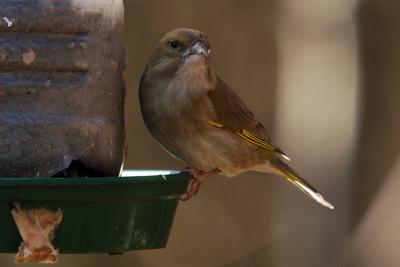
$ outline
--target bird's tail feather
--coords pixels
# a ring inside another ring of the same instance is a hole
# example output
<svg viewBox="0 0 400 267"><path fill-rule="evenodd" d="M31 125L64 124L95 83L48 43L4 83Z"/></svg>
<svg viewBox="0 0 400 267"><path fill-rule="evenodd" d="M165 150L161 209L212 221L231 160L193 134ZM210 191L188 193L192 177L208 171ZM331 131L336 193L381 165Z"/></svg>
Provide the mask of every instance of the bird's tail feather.
<svg viewBox="0 0 400 267"><path fill-rule="evenodd" d="M291 183L297 187L306 194L313 199L322 205L331 209L334 209L334 206L332 204L325 200L323 196L312 186L285 163L279 160L278 162L274 164L274 167L281 172L286 179Z"/></svg>

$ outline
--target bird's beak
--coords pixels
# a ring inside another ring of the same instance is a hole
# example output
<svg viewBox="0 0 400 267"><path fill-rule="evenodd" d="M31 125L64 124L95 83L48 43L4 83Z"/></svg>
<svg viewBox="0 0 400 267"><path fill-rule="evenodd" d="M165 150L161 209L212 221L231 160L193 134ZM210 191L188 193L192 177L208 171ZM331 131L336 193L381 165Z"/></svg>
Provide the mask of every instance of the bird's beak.
<svg viewBox="0 0 400 267"><path fill-rule="evenodd" d="M204 44L200 42L196 42L184 52L183 57L185 65L186 64L202 64L206 63L209 58L210 50Z"/></svg>

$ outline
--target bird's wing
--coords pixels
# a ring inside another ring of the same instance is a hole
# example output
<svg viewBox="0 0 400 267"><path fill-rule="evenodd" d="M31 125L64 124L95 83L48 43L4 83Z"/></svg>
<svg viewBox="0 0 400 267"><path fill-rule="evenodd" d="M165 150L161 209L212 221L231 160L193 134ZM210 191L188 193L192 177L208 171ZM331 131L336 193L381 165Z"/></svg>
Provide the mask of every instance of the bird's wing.
<svg viewBox="0 0 400 267"><path fill-rule="evenodd" d="M266 133L264 127L258 121L253 114L241 100L233 90L220 79L218 77L218 82L215 88L209 91L208 96L214 106L215 116L209 123L215 127L222 128L231 131L241 138L263 149L277 153L287 160L289 159L272 141L270 137ZM309 196L321 204L333 210L334 206L327 202L319 192L280 159L275 159L270 162L275 169L281 173L281 176L286 177L286 179L300 189Z"/></svg>
<svg viewBox="0 0 400 267"><path fill-rule="evenodd" d="M207 95L213 105L216 116L214 119L210 120L210 124L216 127L223 128L231 131L243 139L259 147L267 150L276 152L288 160L290 159L272 142L271 138L267 135L263 126L255 117L255 116L233 90L219 78L216 87L212 90L208 91Z"/></svg>

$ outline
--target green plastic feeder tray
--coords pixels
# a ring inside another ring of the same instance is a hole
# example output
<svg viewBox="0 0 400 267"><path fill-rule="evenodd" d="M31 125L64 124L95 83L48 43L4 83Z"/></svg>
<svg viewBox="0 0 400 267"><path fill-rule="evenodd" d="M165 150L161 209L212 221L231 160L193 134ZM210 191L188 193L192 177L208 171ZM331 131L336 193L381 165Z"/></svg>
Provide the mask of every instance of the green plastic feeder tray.
<svg viewBox="0 0 400 267"><path fill-rule="evenodd" d="M24 209L41 208L56 210L60 208L63 212L63 220L56 230L53 245L62 253L103 253L118 254L131 250L163 248L167 242L180 196L185 192L191 178L189 174L176 171L135 171L124 171L122 177L82 178L0 178L0 253L13 253L17 252L21 239L10 212L15 201L19 202Z"/></svg>

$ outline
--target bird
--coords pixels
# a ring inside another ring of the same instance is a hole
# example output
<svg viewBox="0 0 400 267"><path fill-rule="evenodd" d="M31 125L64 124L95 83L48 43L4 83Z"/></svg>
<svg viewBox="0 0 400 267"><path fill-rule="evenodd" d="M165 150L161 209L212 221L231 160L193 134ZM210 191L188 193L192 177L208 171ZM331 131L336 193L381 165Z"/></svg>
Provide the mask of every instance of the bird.
<svg viewBox="0 0 400 267"><path fill-rule="evenodd" d="M310 197L325 207L335 209L319 192L288 165L290 159L271 139L266 130L253 113L239 97L236 92L213 71L210 64L210 45L206 34L197 30L185 28L179 28L165 34L157 44L140 79L139 88L139 99L142 116L145 124L150 133L167 152L177 159L187 164L186 171L190 172L194 179L182 200L186 200L197 194L203 181L213 175L220 174L231 177L247 171L254 171L272 174L286 179Z"/></svg>

